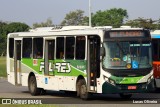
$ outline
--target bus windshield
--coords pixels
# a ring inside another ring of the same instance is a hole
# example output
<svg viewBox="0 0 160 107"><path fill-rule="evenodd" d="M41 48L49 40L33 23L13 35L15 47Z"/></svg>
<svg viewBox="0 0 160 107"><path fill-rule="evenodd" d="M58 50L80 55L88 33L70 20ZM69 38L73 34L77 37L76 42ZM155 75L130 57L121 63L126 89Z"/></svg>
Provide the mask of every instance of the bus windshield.
<svg viewBox="0 0 160 107"><path fill-rule="evenodd" d="M151 68L152 66L152 59L151 48L151 44L148 40L148 42L144 41L143 42L137 41L116 41L110 42L112 41L107 41L103 43L103 44L105 51L105 55L103 59L103 67L107 69L134 69L147 68Z"/></svg>

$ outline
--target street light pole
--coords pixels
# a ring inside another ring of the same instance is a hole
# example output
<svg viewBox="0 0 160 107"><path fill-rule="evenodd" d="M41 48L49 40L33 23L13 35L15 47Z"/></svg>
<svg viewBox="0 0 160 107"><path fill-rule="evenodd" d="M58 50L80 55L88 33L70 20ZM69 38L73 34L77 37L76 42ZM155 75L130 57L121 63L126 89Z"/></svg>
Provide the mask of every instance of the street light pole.
<svg viewBox="0 0 160 107"><path fill-rule="evenodd" d="M92 26L91 21L91 0L89 0L89 26L91 27Z"/></svg>

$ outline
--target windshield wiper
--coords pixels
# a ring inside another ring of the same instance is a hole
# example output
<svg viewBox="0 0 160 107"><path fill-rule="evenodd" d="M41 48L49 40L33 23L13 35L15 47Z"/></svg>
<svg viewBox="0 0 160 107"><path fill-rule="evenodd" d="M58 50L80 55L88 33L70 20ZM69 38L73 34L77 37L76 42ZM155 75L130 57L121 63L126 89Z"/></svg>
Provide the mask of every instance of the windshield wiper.
<svg viewBox="0 0 160 107"><path fill-rule="evenodd" d="M124 51L119 42L116 42L116 43L120 50L123 54L123 56L125 52Z"/></svg>

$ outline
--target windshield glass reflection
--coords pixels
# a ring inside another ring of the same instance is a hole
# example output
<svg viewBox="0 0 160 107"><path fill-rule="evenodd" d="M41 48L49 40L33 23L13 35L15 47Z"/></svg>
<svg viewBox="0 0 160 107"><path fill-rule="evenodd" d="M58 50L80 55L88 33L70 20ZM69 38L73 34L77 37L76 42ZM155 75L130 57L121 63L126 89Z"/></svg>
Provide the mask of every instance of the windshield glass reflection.
<svg viewBox="0 0 160 107"><path fill-rule="evenodd" d="M140 42L136 41L124 42L125 41L117 42L119 41L115 42L115 41L113 42L104 42L103 45L105 49L105 55L103 59L103 67L109 69L131 69L146 68L150 68L152 65L151 45L150 42Z"/></svg>

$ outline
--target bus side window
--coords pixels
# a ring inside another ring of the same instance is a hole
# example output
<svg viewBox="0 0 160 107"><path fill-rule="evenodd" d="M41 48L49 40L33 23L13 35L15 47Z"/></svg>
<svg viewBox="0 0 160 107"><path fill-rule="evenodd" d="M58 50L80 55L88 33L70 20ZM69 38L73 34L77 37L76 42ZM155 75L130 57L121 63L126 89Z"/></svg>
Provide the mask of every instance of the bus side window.
<svg viewBox="0 0 160 107"><path fill-rule="evenodd" d="M31 58L32 56L32 38L24 38L23 41L23 53L22 57L25 58Z"/></svg>
<svg viewBox="0 0 160 107"><path fill-rule="evenodd" d="M79 36L77 37L76 38L76 59L85 59L85 43L86 39L85 36Z"/></svg>
<svg viewBox="0 0 160 107"><path fill-rule="evenodd" d="M10 38L9 41L9 57L12 58L13 58L14 52L14 38Z"/></svg>
<svg viewBox="0 0 160 107"><path fill-rule="evenodd" d="M41 59L43 56L43 38L34 38L33 41L33 58L36 59Z"/></svg>
<svg viewBox="0 0 160 107"><path fill-rule="evenodd" d="M59 59L64 59L64 37L57 37L56 40L56 58Z"/></svg>
<svg viewBox="0 0 160 107"><path fill-rule="evenodd" d="M66 48L65 52L66 50L65 54L65 58L68 59L74 59L74 52L75 42L75 38L73 37L66 37L66 46L65 44Z"/></svg>

